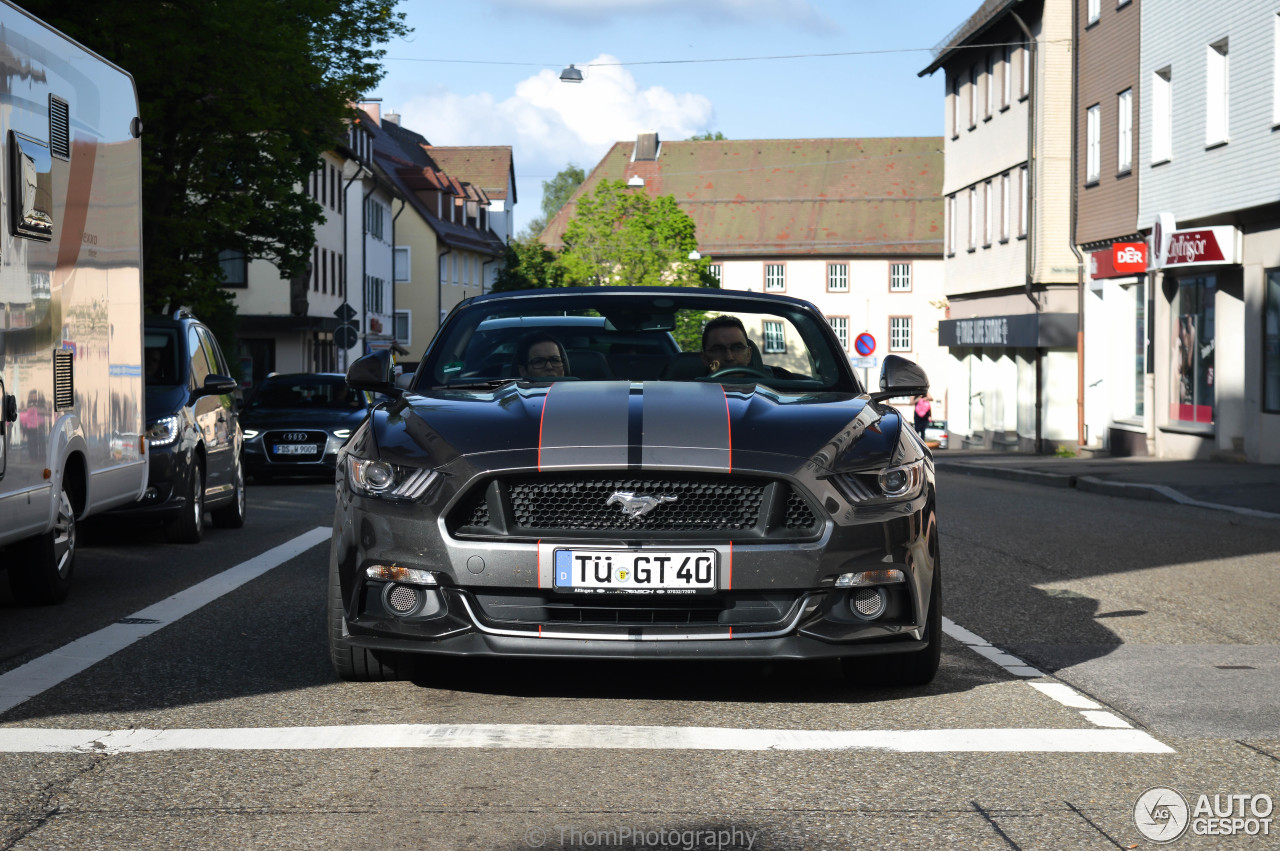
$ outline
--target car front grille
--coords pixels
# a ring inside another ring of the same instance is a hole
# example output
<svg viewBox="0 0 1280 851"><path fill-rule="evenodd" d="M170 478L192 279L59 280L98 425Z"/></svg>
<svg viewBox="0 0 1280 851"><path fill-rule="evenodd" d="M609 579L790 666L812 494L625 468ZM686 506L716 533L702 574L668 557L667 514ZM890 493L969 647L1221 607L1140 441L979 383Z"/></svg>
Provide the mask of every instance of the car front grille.
<svg viewBox="0 0 1280 851"><path fill-rule="evenodd" d="M452 514L454 532L461 534L503 533L513 535L595 538L625 534L629 537L697 538L702 537L807 537L819 532L818 519L806 500L787 483L754 477L699 475L626 476L554 474L495 479L483 484L460 502Z"/></svg>
<svg viewBox="0 0 1280 851"><path fill-rule="evenodd" d="M604 595L584 595L562 598L540 594L508 595L478 592L474 596L481 617L491 625L537 625L572 624L588 626L640 627L710 626L763 627L776 626L792 619L802 598L799 592L762 593L757 592L734 592L715 595L660 599L652 596Z"/></svg>
<svg viewBox="0 0 1280 851"><path fill-rule="evenodd" d="M268 459L273 463L284 464L317 463L323 460L328 434L324 430L303 429L267 430L263 435L263 441Z"/></svg>

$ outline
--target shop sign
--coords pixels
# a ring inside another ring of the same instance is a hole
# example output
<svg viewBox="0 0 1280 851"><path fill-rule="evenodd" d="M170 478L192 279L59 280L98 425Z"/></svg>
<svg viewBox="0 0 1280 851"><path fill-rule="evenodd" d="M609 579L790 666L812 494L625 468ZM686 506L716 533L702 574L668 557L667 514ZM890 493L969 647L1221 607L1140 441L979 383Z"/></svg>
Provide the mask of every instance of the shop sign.
<svg viewBox="0 0 1280 851"><path fill-rule="evenodd" d="M1092 252L1090 256L1090 272L1093 279L1121 277L1145 273L1148 260L1148 249L1146 243L1116 243L1108 248Z"/></svg>
<svg viewBox="0 0 1280 851"><path fill-rule="evenodd" d="M1209 265L1236 264L1241 262L1241 232L1233 226L1216 226L1207 228L1164 231L1158 228L1154 231L1153 236L1161 239L1152 258L1152 268L1174 268Z"/></svg>
<svg viewBox="0 0 1280 851"><path fill-rule="evenodd" d="M940 320L938 328L939 344L948 347L997 348L1048 348L1075 347L1078 315L1065 313L1046 313L1042 314L1023 314Z"/></svg>

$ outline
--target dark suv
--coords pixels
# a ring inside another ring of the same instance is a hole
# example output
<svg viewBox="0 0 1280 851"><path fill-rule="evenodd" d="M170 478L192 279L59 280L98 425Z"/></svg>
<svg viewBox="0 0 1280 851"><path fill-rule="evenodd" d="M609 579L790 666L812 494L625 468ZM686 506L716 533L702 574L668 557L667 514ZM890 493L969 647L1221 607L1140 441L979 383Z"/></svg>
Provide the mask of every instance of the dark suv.
<svg viewBox="0 0 1280 851"><path fill-rule="evenodd" d="M241 456L243 438L239 420L240 392L212 331L184 309L168 317L147 317L145 321L144 379L146 395L147 449L149 456L149 482L144 496L135 503L109 512L107 516L162 521L170 541L193 544L201 539L204 513L210 511L215 526L241 528L246 515L245 478Z"/></svg>

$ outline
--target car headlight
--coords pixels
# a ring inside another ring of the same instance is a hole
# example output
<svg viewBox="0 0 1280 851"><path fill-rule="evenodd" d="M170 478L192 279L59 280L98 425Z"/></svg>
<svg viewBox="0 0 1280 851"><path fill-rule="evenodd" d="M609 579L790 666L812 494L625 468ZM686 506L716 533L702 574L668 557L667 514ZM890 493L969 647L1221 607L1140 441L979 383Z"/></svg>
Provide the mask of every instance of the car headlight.
<svg viewBox="0 0 1280 851"><path fill-rule="evenodd" d="M883 494L886 498L895 499L911 497L918 493L923 479L923 461L918 460L906 465L887 468L879 473L878 479Z"/></svg>
<svg viewBox="0 0 1280 851"><path fill-rule="evenodd" d="M348 428L343 428L341 429L337 429L332 432L333 436L340 439L345 440L349 438L352 430Z"/></svg>
<svg viewBox="0 0 1280 851"><path fill-rule="evenodd" d="M259 430L253 429L243 429L242 431L244 440L251 440L257 438L260 433Z"/></svg>
<svg viewBox="0 0 1280 851"><path fill-rule="evenodd" d="M836 474L830 480L845 499L851 504L895 501L913 498L919 494L924 481L923 459L906 464L889 467L881 470Z"/></svg>
<svg viewBox="0 0 1280 851"><path fill-rule="evenodd" d="M352 491L365 496L395 500L415 500L421 497L439 474L433 470L395 465L381 460L359 458L347 455L347 478Z"/></svg>
<svg viewBox="0 0 1280 851"><path fill-rule="evenodd" d="M147 429L146 436L148 446L153 448L167 446L175 442L179 434L179 418L175 416L169 416L160 419L150 424Z"/></svg>

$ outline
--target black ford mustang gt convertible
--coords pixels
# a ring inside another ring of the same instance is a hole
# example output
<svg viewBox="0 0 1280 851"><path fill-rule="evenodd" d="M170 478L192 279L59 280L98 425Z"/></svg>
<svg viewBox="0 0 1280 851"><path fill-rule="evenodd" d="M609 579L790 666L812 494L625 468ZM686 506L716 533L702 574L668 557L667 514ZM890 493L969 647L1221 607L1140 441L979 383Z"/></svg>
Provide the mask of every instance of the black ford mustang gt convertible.
<svg viewBox="0 0 1280 851"><path fill-rule="evenodd" d="M394 397L375 407L339 454L328 596L329 642L334 669L344 680L388 679L402 674L412 653L464 656L722 659L838 659L852 681L916 686L931 681L938 667L941 641L941 588L932 455L888 399L926 394L928 378L915 364L894 356L885 357L878 393L862 388L838 339L820 312L806 301L780 296L710 289L601 287L494 294L467 300L451 313L412 375L393 382L387 355L375 352L351 364L349 386Z"/></svg>

